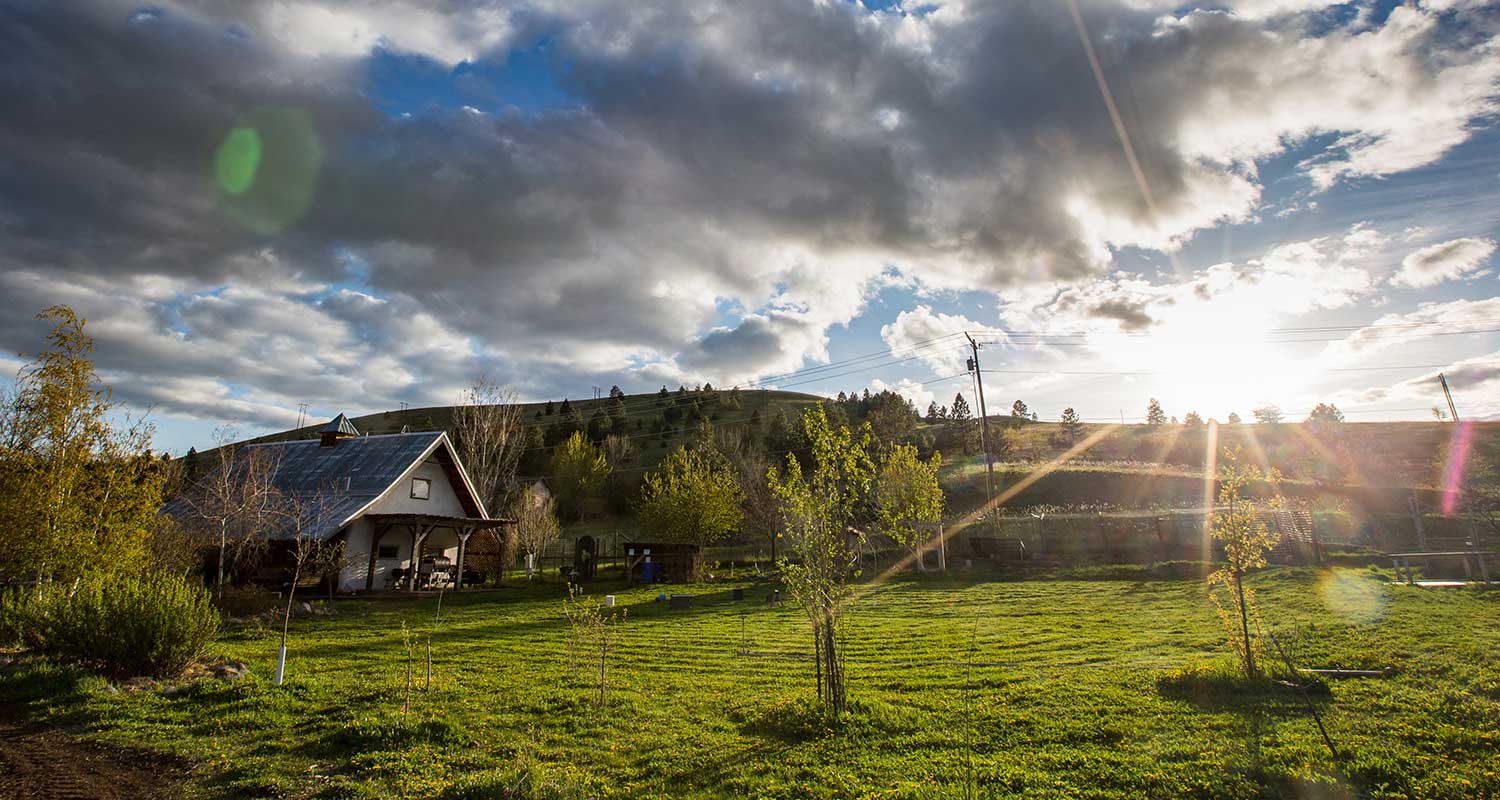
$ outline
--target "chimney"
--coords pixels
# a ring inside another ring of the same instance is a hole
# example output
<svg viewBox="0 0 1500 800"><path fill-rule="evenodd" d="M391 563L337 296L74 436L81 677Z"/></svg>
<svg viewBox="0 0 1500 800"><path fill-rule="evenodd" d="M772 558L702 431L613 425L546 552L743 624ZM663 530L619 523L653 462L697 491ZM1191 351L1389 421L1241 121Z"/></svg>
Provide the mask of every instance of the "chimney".
<svg viewBox="0 0 1500 800"><path fill-rule="evenodd" d="M320 447L333 447L342 439L358 437L360 434L343 413L341 413L319 430L320 438Z"/></svg>

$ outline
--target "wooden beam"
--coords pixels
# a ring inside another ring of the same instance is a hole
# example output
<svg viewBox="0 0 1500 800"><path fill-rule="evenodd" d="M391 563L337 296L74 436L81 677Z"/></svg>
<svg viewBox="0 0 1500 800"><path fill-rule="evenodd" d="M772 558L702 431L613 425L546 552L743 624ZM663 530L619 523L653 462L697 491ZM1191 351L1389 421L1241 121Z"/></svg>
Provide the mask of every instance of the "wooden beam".
<svg viewBox="0 0 1500 800"><path fill-rule="evenodd" d="M457 591L461 590L463 585L463 572L467 541L473 533L473 528L466 527L458 531L459 544L455 575L454 580L454 590Z"/></svg>
<svg viewBox="0 0 1500 800"><path fill-rule="evenodd" d="M429 525L423 526L410 526L412 542L410 565L408 573L408 591L413 593L416 589L418 567L421 556L421 549L431 531L437 526Z"/></svg>
<svg viewBox="0 0 1500 800"><path fill-rule="evenodd" d="M373 580L376 569L380 540L389 528L390 524L383 524L372 528L367 574L366 591L373 590Z"/></svg>

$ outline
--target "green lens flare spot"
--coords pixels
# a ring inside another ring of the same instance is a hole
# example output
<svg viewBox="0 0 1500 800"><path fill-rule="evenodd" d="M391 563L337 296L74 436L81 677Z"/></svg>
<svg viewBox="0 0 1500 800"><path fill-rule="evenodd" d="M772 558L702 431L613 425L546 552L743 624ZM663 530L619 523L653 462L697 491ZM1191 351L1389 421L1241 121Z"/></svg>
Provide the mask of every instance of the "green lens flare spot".
<svg viewBox="0 0 1500 800"><path fill-rule="evenodd" d="M230 131L218 148L215 157L215 174L219 187L229 195L238 196L253 187L261 159L262 145L260 136L254 128L236 127Z"/></svg>

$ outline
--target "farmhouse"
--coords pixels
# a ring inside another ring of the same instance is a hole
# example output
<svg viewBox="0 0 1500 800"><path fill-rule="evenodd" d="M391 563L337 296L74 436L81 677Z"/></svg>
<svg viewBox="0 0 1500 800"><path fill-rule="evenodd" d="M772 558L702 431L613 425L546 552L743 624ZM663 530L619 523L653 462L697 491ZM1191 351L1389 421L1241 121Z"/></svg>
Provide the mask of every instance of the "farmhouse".
<svg viewBox="0 0 1500 800"><path fill-rule="evenodd" d="M489 516L445 431L362 436L342 413L319 431L319 439L246 445L236 457L238 462L259 449L275 467L271 482L284 496L299 498L317 509L305 522L301 536L344 544L343 561L337 580L338 591L361 591L441 585L461 588L467 544L474 533L504 527L510 521ZM286 527L268 533L272 541L293 539L295 532Z"/></svg>

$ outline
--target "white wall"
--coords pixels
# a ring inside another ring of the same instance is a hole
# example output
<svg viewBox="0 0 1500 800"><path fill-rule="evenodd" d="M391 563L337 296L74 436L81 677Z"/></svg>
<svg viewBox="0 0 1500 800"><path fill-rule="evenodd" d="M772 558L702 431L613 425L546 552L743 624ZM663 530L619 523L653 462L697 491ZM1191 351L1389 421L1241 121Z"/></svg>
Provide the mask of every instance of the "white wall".
<svg viewBox="0 0 1500 800"><path fill-rule="evenodd" d="M441 465L434 461L426 461L396 483L370 507L366 513L413 513L460 517L469 516ZM348 526L344 565L340 574L340 591L364 591L366 587L374 526L362 516ZM379 544L397 546L397 557L392 559L377 559L372 586L375 590L390 589L390 571L399 568L408 568L412 557L410 533L403 527L387 529ZM446 528L431 532L424 545L423 552L428 555L443 554L457 563L458 539L456 533ZM412 478L428 478L431 482L430 500L419 500L411 497Z"/></svg>
<svg viewBox="0 0 1500 800"><path fill-rule="evenodd" d="M366 513L414 513L461 517L468 516L441 465L430 460L423 463L393 486ZM431 493L429 501L410 498L412 478L425 478L431 481Z"/></svg>

